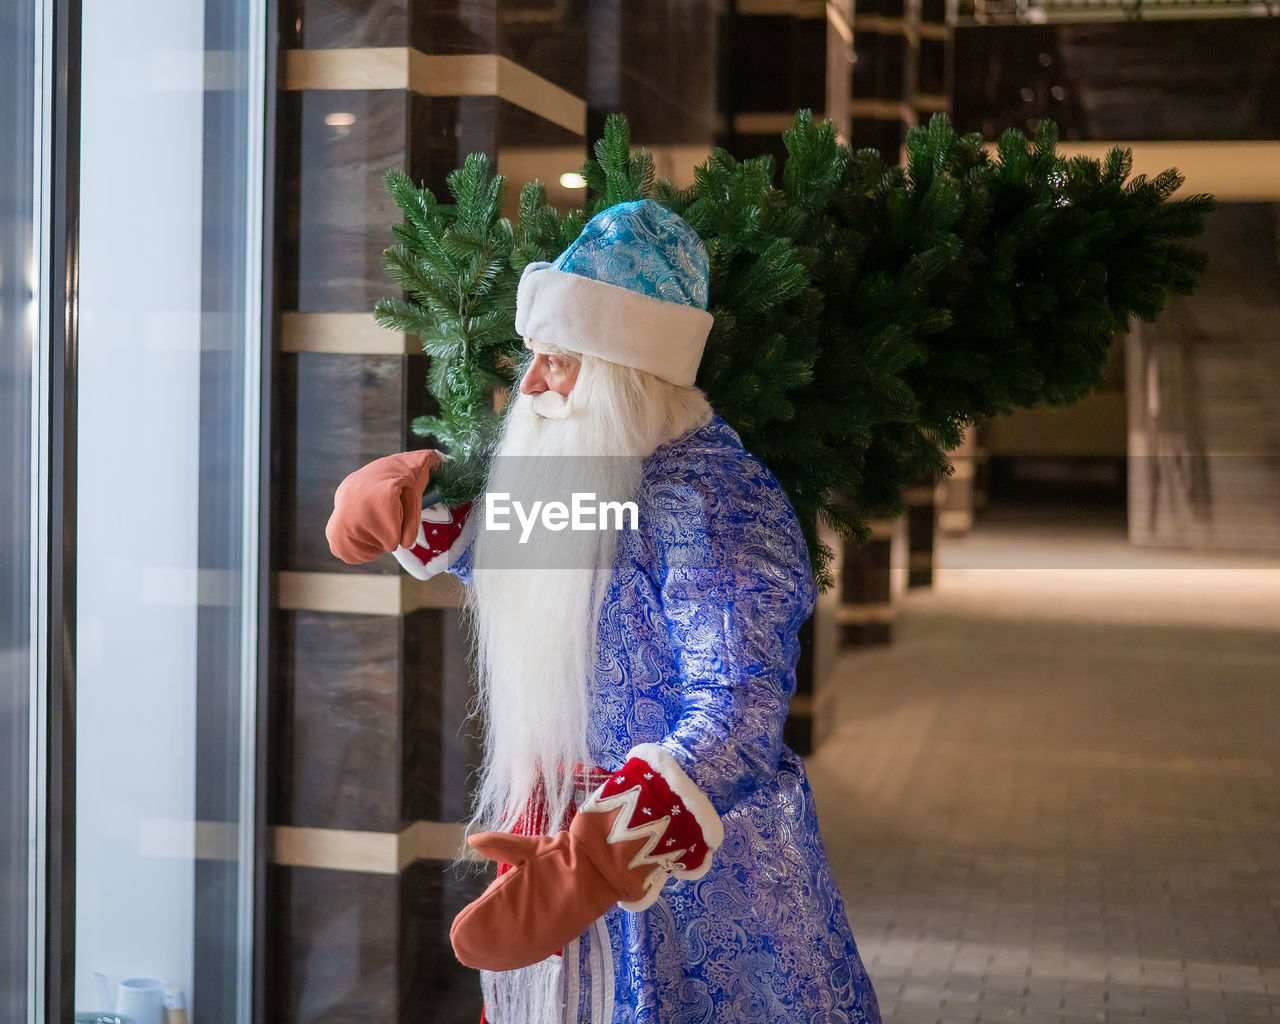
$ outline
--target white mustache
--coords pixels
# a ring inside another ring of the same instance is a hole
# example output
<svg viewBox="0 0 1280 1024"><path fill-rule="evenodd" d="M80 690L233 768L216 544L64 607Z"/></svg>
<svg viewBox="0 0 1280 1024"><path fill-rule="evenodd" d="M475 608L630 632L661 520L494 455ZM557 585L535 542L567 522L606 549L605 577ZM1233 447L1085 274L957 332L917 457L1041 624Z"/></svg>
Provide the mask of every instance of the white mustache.
<svg viewBox="0 0 1280 1024"><path fill-rule="evenodd" d="M553 390L549 389L543 392L532 395L530 401L530 405L535 414L545 419L563 420L574 414L575 410L572 400L572 392L566 398Z"/></svg>

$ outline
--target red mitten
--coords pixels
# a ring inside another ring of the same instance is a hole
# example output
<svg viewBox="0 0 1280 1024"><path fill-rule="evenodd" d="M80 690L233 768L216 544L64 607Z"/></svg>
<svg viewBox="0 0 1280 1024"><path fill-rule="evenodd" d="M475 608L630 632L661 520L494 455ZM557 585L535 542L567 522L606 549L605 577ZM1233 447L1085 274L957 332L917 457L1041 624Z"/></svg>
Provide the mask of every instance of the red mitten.
<svg viewBox="0 0 1280 1024"><path fill-rule="evenodd" d="M671 755L654 743L635 747L624 767L608 779L580 809L569 828L551 836L522 836L491 832L470 836L468 843L487 858L515 865L455 917L450 934L456 956L464 965L489 970L509 970L537 963L558 952L617 902L624 910L639 911L651 906L668 878L702 878L723 835L720 821L708 799L696 788Z"/></svg>
<svg viewBox="0 0 1280 1024"><path fill-rule="evenodd" d="M394 551L398 546L413 544L418 532L423 496L432 470L441 462L441 454L433 450L421 450L386 456L368 464L345 478L335 492L334 509L326 527L326 535L333 555L350 564L369 562L384 552Z"/></svg>

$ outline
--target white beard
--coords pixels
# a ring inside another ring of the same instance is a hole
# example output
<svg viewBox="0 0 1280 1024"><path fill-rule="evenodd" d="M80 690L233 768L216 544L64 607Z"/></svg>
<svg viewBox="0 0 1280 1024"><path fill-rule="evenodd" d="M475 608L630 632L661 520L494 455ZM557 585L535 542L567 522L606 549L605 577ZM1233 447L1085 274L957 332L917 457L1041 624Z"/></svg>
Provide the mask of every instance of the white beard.
<svg viewBox="0 0 1280 1024"><path fill-rule="evenodd" d="M588 696L601 603L610 581L618 543L615 529L537 532L529 544L519 546L520 525L505 533L485 529L483 518L475 535L473 580L469 591L485 730L485 756L473 826L511 830L534 794L544 794L547 830L556 832L574 798L572 768L593 763L586 741ZM517 395L508 409L485 493L505 492L528 507L535 499L568 501L572 492L593 492L598 500L634 501L646 456L662 443L706 422L711 413L699 391L637 416L634 408L653 398L653 378L642 387L619 387L633 371L586 358L567 403L550 391L537 396ZM486 515L483 495L476 513Z"/></svg>

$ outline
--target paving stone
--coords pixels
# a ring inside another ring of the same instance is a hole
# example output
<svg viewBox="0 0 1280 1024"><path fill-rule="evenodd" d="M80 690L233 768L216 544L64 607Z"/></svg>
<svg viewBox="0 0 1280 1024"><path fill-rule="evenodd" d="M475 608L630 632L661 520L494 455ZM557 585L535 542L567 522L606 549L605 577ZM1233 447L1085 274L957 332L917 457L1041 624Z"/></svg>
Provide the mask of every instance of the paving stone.
<svg viewBox="0 0 1280 1024"><path fill-rule="evenodd" d="M1280 560L1135 549L1099 526L984 528L981 521L969 538L943 541L932 591L910 591L898 604L893 645L841 655L833 681L837 721L832 736L808 762L823 834L887 1023L934 1024L943 1019L1069 1024L1215 1024L1280 1018ZM1022 552L1023 568L1008 568L1010 551Z"/></svg>

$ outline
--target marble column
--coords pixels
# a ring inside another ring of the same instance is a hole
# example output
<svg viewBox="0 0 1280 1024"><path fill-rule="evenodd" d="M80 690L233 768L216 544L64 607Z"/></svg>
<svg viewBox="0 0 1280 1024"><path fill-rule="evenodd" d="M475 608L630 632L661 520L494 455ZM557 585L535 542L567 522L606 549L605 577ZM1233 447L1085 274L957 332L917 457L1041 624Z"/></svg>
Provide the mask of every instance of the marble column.
<svg viewBox="0 0 1280 1024"><path fill-rule="evenodd" d="M960 445L947 454L953 468L953 473L939 484L940 506L937 518L939 531L948 536L962 536L971 529L978 504L977 484L979 479L978 470L982 456L977 447L977 430L970 426L965 431Z"/></svg>
<svg viewBox="0 0 1280 1024"><path fill-rule="evenodd" d="M739 159L772 154L779 173L787 155L780 134L792 125L796 109L807 108L822 118L826 103L827 21L824 0L737 0L729 16L725 36L725 64L721 97L722 144Z"/></svg>
<svg viewBox="0 0 1280 1024"><path fill-rule="evenodd" d="M567 208L583 198L560 187L559 174L580 165L586 144L584 4L444 3L423 0L285 0L280 4L283 82L278 114L276 284L278 308L272 426L275 487L271 537L275 604L270 635L268 769L265 784L272 838L267 888L267 1019L282 1022L453 1022L479 1019L479 980L453 958L446 934L453 915L485 885L484 875L455 868L477 752L474 726L464 724L474 690L453 577L422 583L404 575L389 554L366 566L347 566L331 557L323 534L335 487L347 473L384 454L432 444L409 431L412 419L433 409L426 388L427 359L417 341L378 328L370 313L376 298L395 293L378 260L400 215L380 183L386 169L397 166L443 195L446 175L471 151L484 151L511 180L512 195L532 176L548 181L552 201Z"/></svg>
<svg viewBox="0 0 1280 1024"><path fill-rule="evenodd" d="M800 631L801 654L796 669L796 690L789 707L783 735L784 742L799 754L806 755L813 753L830 732L834 724L834 702L836 694L831 682L839 645L837 617L839 606L839 577L841 562L841 544L837 534L820 521L818 529L820 539L837 554L831 571L836 575L836 585L818 596L815 609Z"/></svg>
<svg viewBox="0 0 1280 1024"><path fill-rule="evenodd" d="M923 480L904 490L904 510L908 555L907 587L912 588L926 588L933 585L934 552L938 528L938 497L941 486Z"/></svg>
<svg viewBox="0 0 1280 1024"><path fill-rule="evenodd" d="M736 0L724 16L720 142L738 158L772 155L780 174L787 155L781 134L792 125L796 109L806 108L834 121L843 138L858 146L882 146L883 131L869 131L866 123L888 117L895 133L902 123L915 124L915 103L924 109L945 108L942 58L946 27L944 6L930 2L925 10L884 7L855 11L851 0ZM828 541L838 553L835 587L824 597L802 633L802 657L797 673L797 691L787 723L786 742L801 753L812 753L831 726L829 674L838 645L888 642L891 632L890 524L877 523L877 534L866 547L841 544L834 536ZM917 580L931 578L932 531L928 543L917 537ZM901 134L894 134L884 153L891 162L897 160ZM909 68L902 64L909 49L913 55ZM918 58L923 39L925 56Z"/></svg>
<svg viewBox="0 0 1280 1024"><path fill-rule="evenodd" d="M682 187L693 183L692 169L708 156L715 140L720 36L718 5L712 0L593 0L588 9L588 135L592 141L600 137L608 114L621 111L629 118L633 147L645 147L653 154L657 177L666 177Z"/></svg>
<svg viewBox="0 0 1280 1024"><path fill-rule="evenodd" d="M889 164L900 162L908 129L926 122L934 112L950 112L951 28L947 22L945 0L834 0L826 5L829 36L827 71L828 114L836 123L843 137L855 148L875 147Z"/></svg>
<svg viewBox="0 0 1280 1024"><path fill-rule="evenodd" d="M870 520L871 537L864 545L843 544L839 575L839 604L836 614L841 646L852 647L886 644L892 641L895 612L894 599L905 587L905 557L907 550L906 517L900 516L894 519Z"/></svg>
<svg viewBox="0 0 1280 1024"><path fill-rule="evenodd" d="M835 583L827 593L820 595L814 612L800 631L801 655L797 668L797 689L790 706L784 741L800 754L813 754L834 725L833 703L836 698L833 670L841 649L888 644L892 639L895 604L908 587L911 570L909 547L909 513L894 518L870 520L871 538L864 544L845 543L825 526L820 526L820 536L836 555L831 568ZM932 522L934 505L927 506Z"/></svg>

